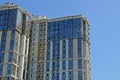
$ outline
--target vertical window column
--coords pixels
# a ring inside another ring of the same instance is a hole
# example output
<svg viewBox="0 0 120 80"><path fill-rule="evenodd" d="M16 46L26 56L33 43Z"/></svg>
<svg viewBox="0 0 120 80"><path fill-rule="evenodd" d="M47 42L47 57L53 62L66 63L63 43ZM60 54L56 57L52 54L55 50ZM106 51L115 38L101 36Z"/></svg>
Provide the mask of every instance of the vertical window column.
<svg viewBox="0 0 120 80"><path fill-rule="evenodd" d="M82 50L81 47L82 49L81 45L82 47L81 38L78 38L78 58L82 58Z"/></svg>
<svg viewBox="0 0 120 80"><path fill-rule="evenodd" d="M78 80L83 80L82 73L82 71L78 71Z"/></svg>
<svg viewBox="0 0 120 80"><path fill-rule="evenodd" d="M66 59L66 42L67 41L63 40L62 45L62 59Z"/></svg>
<svg viewBox="0 0 120 80"><path fill-rule="evenodd" d="M73 58L73 43L72 39L69 39L68 42L68 58Z"/></svg>
<svg viewBox="0 0 120 80"><path fill-rule="evenodd" d="M68 71L68 80L73 80L73 71Z"/></svg>
<svg viewBox="0 0 120 80"><path fill-rule="evenodd" d="M11 38L10 45L10 50L14 50L14 42L15 34L15 30L13 30L11 34Z"/></svg>
<svg viewBox="0 0 120 80"><path fill-rule="evenodd" d="M12 64L8 64L7 73L9 76L11 74L12 68Z"/></svg>
<svg viewBox="0 0 120 80"><path fill-rule="evenodd" d="M4 53L0 52L0 64L4 62Z"/></svg>
<svg viewBox="0 0 120 80"><path fill-rule="evenodd" d="M66 60L64 61L62 61L62 70L66 70Z"/></svg>
<svg viewBox="0 0 120 80"><path fill-rule="evenodd" d="M46 75L46 80L50 80L50 76L48 72Z"/></svg>
<svg viewBox="0 0 120 80"><path fill-rule="evenodd" d="M49 72L50 70L50 62L46 62L46 72Z"/></svg>
<svg viewBox="0 0 120 80"><path fill-rule="evenodd" d="M82 59L78 59L78 69L82 69Z"/></svg>
<svg viewBox="0 0 120 80"><path fill-rule="evenodd" d="M47 44L47 56L46 54L47 58L46 60L49 61L50 59L50 55L51 49L50 51L51 46L49 41Z"/></svg>
<svg viewBox="0 0 120 80"><path fill-rule="evenodd" d="M1 43L0 47L0 51L5 51L6 39L7 35L7 31L3 31L2 34Z"/></svg>
<svg viewBox="0 0 120 80"><path fill-rule="evenodd" d="M2 31L0 31L0 44L1 46L1 41L2 35Z"/></svg>
<svg viewBox="0 0 120 80"><path fill-rule="evenodd" d="M68 60L68 70L73 70L73 60Z"/></svg>
<svg viewBox="0 0 120 80"><path fill-rule="evenodd" d="M66 73L64 72L62 72L62 80L66 80Z"/></svg>
<svg viewBox="0 0 120 80"><path fill-rule="evenodd" d="M4 65L0 64L0 76L2 76L3 66Z"/></svg>

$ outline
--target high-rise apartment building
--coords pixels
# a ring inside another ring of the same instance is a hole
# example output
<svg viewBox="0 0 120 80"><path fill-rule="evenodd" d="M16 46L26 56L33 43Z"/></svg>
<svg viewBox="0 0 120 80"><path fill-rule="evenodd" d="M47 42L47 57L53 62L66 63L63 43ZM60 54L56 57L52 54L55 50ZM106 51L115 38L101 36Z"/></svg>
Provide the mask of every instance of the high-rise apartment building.
<svg viewBox="0 0 120 80"><path fill-rule="evenodd" d="M19 6L11 4L12 3L6 3L5 5L1 5L0 8L0 80L27 80L25 79L27 72L27 65L28 55L29 41L30 23L29 21L30 17L28 13L20 8Z"/></svg>
<svg viewBox="0 0 120 80"><path fill-rule="evenodd" d="M43 16L32 16L27 12L22 9L17 5L11 4L12 3L7 3L7 4L0 6L0 80L91 80L90 77L90 51L89 30L89 24L86 18L81 15L70 16L52 19L50 19L50 20Z"/></svg>
<svg viewBox="0 0 120 80"><path fill-rule="evenodd" d="M28 80L45 80L43 79L44 77L44 62L45 56L44 57L45 53L46 48L45 50L46 36L47 21L46 17L42 16L32 16L32 20L31 23L32 27L31 32L30 47L29 55L28 70Z"/></svg>
<svg viewBox="0 0 120 80"><path fill-rule="evenodd" d="M78 16L71 16L59 18L48 20L47 33L47 39L46 48L45 59L44 76L44 80L90 80L90 56L89 43L90 45L89 38L89 24L87 20L82 16L80 15L76 15Z"/></svg>

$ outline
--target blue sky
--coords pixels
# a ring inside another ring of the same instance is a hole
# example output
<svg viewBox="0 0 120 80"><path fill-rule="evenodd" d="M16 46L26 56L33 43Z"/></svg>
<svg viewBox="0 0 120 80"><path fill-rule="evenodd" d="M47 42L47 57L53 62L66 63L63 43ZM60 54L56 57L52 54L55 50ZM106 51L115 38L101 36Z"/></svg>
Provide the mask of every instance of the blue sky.
<svg viewBox="0 0 120 80"><path fill-rule="evenodd" d="M91 65L92 71L91 69L92 75L92 80L120 80L120 23L120 0L0 0L0 5L5 3L6 2L12 2L19 5L24 9L31 13L31 14L38 15L44 15L48 17L49 19L63 16L76 15L81 14L85 16L89 20L91 29L90 28L91 36L90 34L91 40Z"/></svg>

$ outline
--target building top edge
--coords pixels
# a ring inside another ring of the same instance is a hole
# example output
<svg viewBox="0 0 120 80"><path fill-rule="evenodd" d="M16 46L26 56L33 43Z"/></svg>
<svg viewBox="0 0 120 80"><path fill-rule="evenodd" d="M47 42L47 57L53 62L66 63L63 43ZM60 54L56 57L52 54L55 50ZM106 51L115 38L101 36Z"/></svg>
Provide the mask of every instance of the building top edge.
<svg viewBox="0 0 120 80"><path fill-rule="evenodd" d="M38 20L31 20L31 22L35 23L44 22L48 22L48 19L40 19Z"/></svg>
<svg viewBox="0 0 120 80"><path fill-rule="evenodd" d="M58 18L48 19L48 23L49 22L59 21L69 19L81 18L83 20L89 25L89 21L82 15L73 15L71 16L60 17Z"/></svg>
<svg viewBox="0 0 120 80"><path fill-rule="evenodd" d="M47 17L45 16L36 16L32 15L31 17L32 21L40 20L47 19Z"/></svg>
<svg viewBox="0 0 120 80"><path fill-rule="evenodd" d="M29 13L21 8L19 5L16 5L12 3L7 2L9 3L5 3L4 5L0 5L0 10L15 9L18 9L20 11L24 14L25 14L30 17L31 17L30 13Z"/></svg>

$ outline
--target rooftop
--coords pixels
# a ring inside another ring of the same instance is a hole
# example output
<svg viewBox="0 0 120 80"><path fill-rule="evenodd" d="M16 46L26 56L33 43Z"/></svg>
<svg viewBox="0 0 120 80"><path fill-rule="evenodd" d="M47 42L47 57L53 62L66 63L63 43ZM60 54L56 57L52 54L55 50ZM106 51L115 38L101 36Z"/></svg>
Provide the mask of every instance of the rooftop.
<svg viewBox="0 0 120 80"><path fill-rule="evenodd" d="M17 9L21 11L23 13L29 16L31 15L26 11L22 9L19 5L14 5L16 4L8 2L3 5L0 5L0 10L13 9Z"/></svg>

